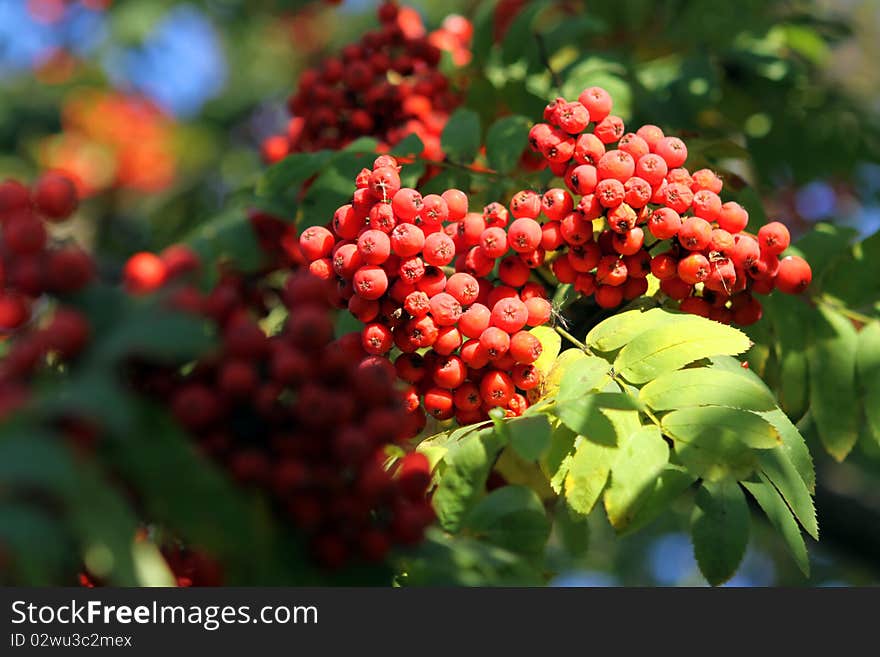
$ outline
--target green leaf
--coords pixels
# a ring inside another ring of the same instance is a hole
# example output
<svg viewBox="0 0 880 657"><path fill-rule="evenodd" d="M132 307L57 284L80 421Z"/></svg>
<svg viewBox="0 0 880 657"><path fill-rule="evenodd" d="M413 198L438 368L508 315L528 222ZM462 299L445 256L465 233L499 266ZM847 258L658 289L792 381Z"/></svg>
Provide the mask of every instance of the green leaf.
<svg viewBox="0 0 880 657"><path fill-rule="evenodd" d="M583 515L589 514L605 488L617 451L616 447L595 443L584 438L580 438L566 474L564 481L564 492L567 503L573 511Z"/></svg>
<svg viewBox="0 0 880 657"><path fill-rule="evenodd" d="M797 428L783 411L778 409L758 414L775 427L779 432L782 442L782 448L811 493L815 490L815 473L812 458L804 438Z"/></svg>
<svg viewBox="0 0 880 657"><path fill-rule="evenodd" d="M665 373L647 384L640 390L639 399L654 410L665 410L695 406L716 405L758 411L769 411L776 407L772 394L764 385L747 376L714 368L691 368Z"/></svg>
<svg viewBox="0 0 880 657"><path fill-rule="evenodd" d="M692 316L678 316L675 321L638 335L619 352L614 364L615 370L631 383L644 383L666 372L678 369L696 360L722 354L735 355L743 352L751 346L748 337L737 329L700 317Z"/></svg>
<svg viewBox="0 0 880 657"><path fill-rule="evenodd" d="M625 529L618 532L623 536L634 532L648 525L660 515L668 510L675 500L691 486L696 480L696 476L677 466L667 465L659 474L649 494L636 510Z"/></svg>
<svg viewBox="0 0 880 657"><path fill-rule="evenodd" d="M561 348L561 336L551 328L544 326L531 328L529 332L533 335L538 338L542 346L542 352L538 359L534 362L534 366L545 376L548 375L558 356Z"/></svg>
<svg viewBox="0 0 880 657"><path fill-rule="evenodd" d="M779 448L761 452L758 458L761 470L779 491L792 511L810 536L817 540L819 530L813 500L803 479L787 455L783 448Z"/></svg>
<svg viewBox="0 0 880 657"><path fill-rule="evenodd" d="M859 334L857 366L858 382L863 399L868 425L875 439L880 443L880 322L872 322L864 327Z"/></svg>
<svg viewBox="0 0 880 657"><path fill-rule="evenodd" d="M576 434L560 422L552 431L550 444L541 460L541 467L548 480L553 491L558 495L563 489L564 481L569 469L575 446Z"/></svg>
<svg viewBox="0 0 880 657"><path fill-rule="evenodd" d="M611 525L618 530L624 529L638 512L640 508L652 494L658 478L668 462L670 449L655 425L643 427L632 434L623 444L612 467L610 483L604 497L604 505Z"/></svg>
<svg viewBox="0 0 880 657"><path fill-rule="evenodd" d="M469 164L473 162L481 144L481 136L480 119L475 111L464 108L458 108L449 118L441 136L441 145L446 156L454 162L461 164Z"/></svg>
<svg viewBox="0 0 880 657"><path fill-rule="evenodd" d="M209 263L228 261L245 271L254 271L263 261L264 255L250 222L242 209L233 207L200 224L181 240L198 254L202 262Z"/></svg>
<svg viewBox="0 0 880 657"><path fill-rule="evenodd" d="M6 427L0 437L0 490L18 486L33 488L42 488L54 491L64 490L72 486L75 479L74 463L69 452L53 434L32 432L20 433L13 427Z"/></svg>
<svg viewBox="0 0 880 657"><path fill-rule="evenodd" d="M586 554L589 548L590 526L588 518L575 512L566 504L564 500L560 500L556 507L554 527L558 533L562 546L571 557L580 557Z"/></svg>
<svg viewBox="0 0 880 657"><path fill-rule="evenodd" d="M561 402L580 398L592 390L599 389L603 383L610 379L610 364L602 358L587 355L579 350L569 350L563 354L573 354L568 364L564 367L556 399Z"/></svg>
<svg viewBox="0 0 880 657"><path fill-rule="evenodd" d="M515 418L506 422L508 434L511 446L521 457L529 461L537 460L549 446L551 438L551 426L546 415L541 414L525 417Z"/></svg>
<svg viewBox="0 0 880 657"><path fill-rule="evenodd" d="M836 460L841 461L845 458L857 441L859 433L859 402L856 390L856 352L858 344L858 336L850 321L835 311L820 306L815 322L811 325L812 339L808 352L811 394L810 407L821 440L826 449Z"/></svg>
<svg viewBox="0 0 880 657"><path fill-rule="evenodd" d="M492 465L492 461L497 451L489 449L483 439L485 434L492 435L492 428L472 432L457 442L448 444L448 451L443 460L445 467L436 490L432 499L440 524L446 531L455 532L459 530L466 515L479 497L483 494L487 478Z"/></svg>
<svg viewBox="0 0 880 657"><path fill-rule="evenodd" d="M692 474L711 480L717 480L727 477L746 479L757 465L756 454L740 438L740 427L744 427L752 434L750 439L759 443L770 442L768 436L772 437L777 432L758 416L743 411L718 407L699 407L674 411L666 415L661 422L663 432L673 438L676 455Z"/></svg>
<svg viewBox="0 0 880 657"><path fill-rule="evenodd" d="M257 185L257 195L272 198L282 196L287 190L299 188L307 180L319 172L336 154L332 151L327 150L311 153L295 153L272 165L265 170Z"/></svg>
<svg viewBox="0 0 880 657"><path fill-rule="evenodd" d="M792 295L776 294L770 296L764 306L776 334L776 353L779 364L779 403L788 415L796 419L801 417L807 409L809 392L807 362L807 327L815 321L815 311L801 299Z"/></svg>
<svg viewBox="0 0 880 657"><path fill-rule="evenodd" d="M533 490L524 486L505 486L493 491L477 503L466 517L463 529L495 545L512 551L529 555L537 555L542 552L550 533L551 525L541 501Z"/></svg>
<svg viewBox="0 0 880 657"><path fill-rule="evenodd" d="M695 556L701 571L711 585L716 586L730 579L736 571L744 556L749 534L749 509L744 495L738 484L734 480L726 479L717 483L705 482L696 495L696 504L691 520L691 529Z"/></svg>
<svg viewBox="0 0 880 657"><path fill-rule="evenodd" d="M7 571L15 575L17 583L30 586L50 586L70 578L70 572L64 572L64 568L70 556L70 549L62 530L62 526L50 512L34 505L28 505L15 502L0 502L0 542L8 552L6 559L13 558L13 567ZM10 564L3 564L8 569Z"/></svg>
<svg viewBox="0 0 880 657"><path fill-rule="evenodd" d="M614 315L595 326L586 336L586 344L592 348L604 352L609 352L619 349L641 334L666 324L674 322L680 315L661 308L652 308L647 310L641 309L631 310Z"/></svg>
<svg viewBox="0 0 880 657"><path fill-rule="evenodd" d="M676 439L691 442L699 440L703 437L714 434L726 435L739 439L744 445L757 449L770 449L781 444L781 439L777 430L761 416L751 412L735 408L708 406L686 408L670 412L664 416L661 422L663 429Z"/></svg>
<svg viewBox="0 0 880 657"><path fill-rule="evenodd" d="M787 547L791 553L796 563L805 576L809 577L809 560L805 544L797 523L791 511L776 489L763 474L759 474L761 482L743 482L743 486L755 499L766 515L772 525L780 532Z"/></svg>
<svg viewBox="0 0 880 657"><path fill-rule="evenodd" d="M420 156L424 150L424 146L423 142L417 134L411 133L395 145L391 150L391 154L400 157L411 158Z"/></svg>
<svg viewBox="0 0 880 657"><path fill-rule="evenodd" d="M509 26L502 43L502 59L505 64L512 64L527 56L530 50L535 52L537 45L536 39L532 29L532 25L537 14L549 4L546 0L535 0L526 5L516 16Z"/></svg>
<svg viewBox="0 0 880 657"><path fill-rule="evenodd" d="M561 420L570 428L578 434L586 437L595 442L613 446L617 444L621 437L609 416L602 410L607 409L626 411L634 413L638 410L636 404L628 395L621 393L603 393L584 394L579 398L573 398L557 403L556 412Z"/></svg>
<svg viewBox="0 0 880 657"><path fill-rule="evenodd" d="M405 584L413 586L540 586L547 580L534 564L520 555L483 541L459 535L451 536L436 528L428 528L424 541L406 553L404 568L406 573Z"/></svg>
<svg viewBox="0 0 880 657"><path fill-rule="evenodd" d="M523 116L507 116L499 119L489 128L486 139L486 150L489 166L499 173L508 173L516 167L520 157L527 145L529 129L529 121Z"/></svg>
<svg viewBox="0 0 880 657"><path fill-rule="evenodd" d="M350 202L355 188L354 179L360 169L370 164L369 158L359 153L343 152L327 163L309 187L302 201L302 215L298 222L298 229L302 230L311 226L323 226L331 219L337 208Z"/></svg>

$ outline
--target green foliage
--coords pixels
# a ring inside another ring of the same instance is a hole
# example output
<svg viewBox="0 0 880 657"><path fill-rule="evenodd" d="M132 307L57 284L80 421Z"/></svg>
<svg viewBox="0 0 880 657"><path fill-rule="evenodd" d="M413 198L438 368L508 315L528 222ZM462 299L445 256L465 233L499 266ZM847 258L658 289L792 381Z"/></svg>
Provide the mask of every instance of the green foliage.
<svg viewBox="0 0 880 657"><path fill-rule="evenodd" d="M729 355L744 352L750 341L739 331L699 317L654 309L620 313L596 325L585 340L587 348L601 346L603 351L565 350L558 355L543 395L526 417L495 421L491 427L463 435L441 460L436 502L444 528L452 534L473 529L473 514L482 519L490 508L505 513L534 514L534 532L518 539L535 556L538 551L533 543L544 530L536 504L540 498L503 488L487 495L483 489L495 453L485 448L494 434L496 445L509 442L524 458L538 459L553 495L546 502L556 504L555 516L562 542L572 542L573 524L592 514L601 500L610 525L620 534L629 534L647 525L676 505L691 505L694 548L700 568L713 585L730 579L743 557L749 533L749 511L740 484L747 487L791 551L800 569L806 570L806 554L798 523L815 539L819 533L811 493L815 479L810 455L798 430L778 407L772 394L762 380ZM696 481L702 483L695 498L689 491ZM504 538L514 530L505 526Z"/></svg>
<svg viewBox="0 0 880 657"><path fill-rule="evenodd" d="M718 585L732 577L744 556L749 534L749 511L744 494L736 481L726 479L718 482L704 482L697 493L691 521L691 528L696 559L702 572L711 585Z"/></svg>

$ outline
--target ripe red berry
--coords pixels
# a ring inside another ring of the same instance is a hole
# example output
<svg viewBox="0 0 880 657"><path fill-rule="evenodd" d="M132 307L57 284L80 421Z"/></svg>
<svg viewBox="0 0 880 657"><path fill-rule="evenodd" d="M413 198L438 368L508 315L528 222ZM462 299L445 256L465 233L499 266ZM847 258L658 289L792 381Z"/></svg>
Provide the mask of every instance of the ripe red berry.
<svg viewBox="0 0 880 657"><path fill-rule="evenodd" d="M499 328L511 334L523 328L528 320L528 311L524 303L520 299L513 297L499 300L492 309L491 316L491 325Z"/></svg>
<svg viewBox="0 0 880 657"><path fill-rule="evenodd" d="M708 259L700 253L692 253L681 260L678 264L677 271L678 277L687 283L694 284L705 281L708 277L710 272L710 264Z"/></svg>
<svg viewBox="0 0 880 657"><path fill-rule="evenodd" d="M506 407L515 391L513 382L508 374L497 370L493 370L484 375L480 383L480 390L483 401L488 407Z"/></svg>
<svg viewBox="0 0 880 657"><path fill-rule="evenodd" d="M450 189L443 192L441 196L446 203L448 208L448 217L450 221L460 221L468 214L468 200L467 196L463 191L456 189Z"/></svg>
<svg viewBox="0 0 880 657"><path fill-rule="evenodd" d="M613 102L610 94L603 88L594 86L588 88L581 92L578 98L578 102L588 110L590 120L594 122L599 122L609 115L612 108Z"/></svg>
<svg viewBox="0 0 880 657"><path fill-rule="evenodd" d="M2 291L0 294L0 330L13 330L18 328L28 320L30 316L30 311L28 302L22 295L12 291Z"/></svg>
<svg viewBox="0 0 880 657"><path fill-rule="evenodd" d="M427 391L424 396L424 407L426 412L433 417L439 420L443 420L451 418L454 412L454 400L452 392L443 388L435 387Z"/></svg>
<svg viewBox="0 0 880 657"><path fill-rule="evenodd" d="M570 194L566 190L559 188L552 188L543 194L541 198L541 207L542 211L547 218L551 220L560 220L573 209L573 200Z"/></svg>
<svg viewBox="0 0 880 657"><path fill-rule="evenodd" d="M790 240L790 234L786 226L779 222L770 222L758 230L758 240L761 251L773 255L777 255L783 252L789 246Z"/></svg>
<svg viewBox="0 0 880 657"><path fill-rule="evenodd" d="M57 173L49 172L40 177L34 186L33 193L34 203L38 211L51 221L59 221L65 219L75 212L78 202L78 198L75 186L67 176Z"/></svg>
<svg viewBox="0 0 880 657"><path fill-rule="evenodd" d="M680 215L674 210L670 208L658 208L651 216L648 221L648 228L654 237L662 240L674 238L682 228L682 221Z"/></svg>
<svg viewBox="0 0 880 657"><path fill-rule="evenodd" d="M717 220L719 227L734 235L745 229L748 223L749 217L747 212L742 206L735 202L730 201L723 204L719 212Z"/></svg>
<svg viewBox="0 0 880 657"><path fill-rule="evenodd" d="M364 298L370 300L378 299L388 290L388 278L385 272L382 268L372 265L364 265L358 269L354 274L353 279L355 293Z"/></svg>
<svg viewBox="0 0 880 657"><path fill-rule="evenodd" d="M445 291L452 295L462 306L469 306L477 300L480 291L479 286L479 282L472 275L462 272L458 272L448 278Z"/></svg>
<svg viewBox="0 0 880 657"><path fill-rule="evenodd" d="M594 129L594 134L606 145L616 142L622 137L625 131L625 126L623 120L617 116L609 115L599 122Z"/></svg>
<svg viewBox="0 0 880 657"><path fill-rule="evenodd" d="M364 231L358 239L357 244L358 251L364 263L371 265L377 265L381 264L387 260L391 252L391 244L389 236L385 233L379 230L372 229Z"/></svg>
<svg viewBox="0 0 880 657"><path fill-rule="evenodd" d="M157 255L147 252L134 254L126 263L123 270L123 281L126 288L131 294L145 294L156 290L162 286L166 280L167 274L167 268L165 264Z"/></svg>
<svg viewBox="0 0 880 657"><path fill-rule="evenodd" d="M687 159L688 154L687 149L683 141L675 137L664 137L655 144L654 152L663 158L670 169L682 166Z"/></svg>
<svg viewBox="0 0 880 657"><path fill-rule="evenodd" d="M623 302L623 286L600 285L596 289L594 296L596 302L600 307L608 309L617 307Z"/></svg>
<svg viewBox="0 0 880 657"><path fill-rule="evenodd" d="M596 167L599 180L612 178L624 183L635 173L635 161L630 153L623 150L608 150L601 158Z"/></svg>
<svg viewBox="0 0 880 657"><path fill-rule="evenodd" d="M605 144L596 136L590 133L586 133L578 137L576 141L573 156L576 162L580 164L587 164L595 166L599 161L606 151Z"/></svg>
<svg viewBox="0 0 880 657"><path fill-rule="evenodd" d="M503 228L496 226L485 228L480 237L480 245L486 257L494 259L501 257L506 253L509 247L507 234Z"/></svg>
<svg viewBox="0 0 880 657"><path fill-rule="evenodd" d="M809 285L812 278L812 272L808 262L797 256L787 256L780 261L775 280L776 287L785 294L801 294Z"/></svg>
<svg viewBox="0 0 880 657"><path fill-rule="evenodd" d="M677 259L669 253L662 253L653 257L651 261L651 273L661 281L667 279L677 276Z"/></svg>
<svg viewBox="0 0 880 657"><path fill-rule="evenodd" d="M712 227L707 221L698 217L686 217L682 223L680 230L678 232L678 239L682 246L692 251L700 251L707 248L711 242L712 234Z"/></svg>
<svg viewBox="0 0 880 657"><path fill-rule="evenodd" d="M430 298L430 312L435 322L439 326L450 326L458 322L462 314L462 310L461 305L457 299L450 294L445 292L441 292Z"/></svg>
<svg viewBox="0 0 880 657"><path fill-rule="evenodd" d="M467 367L460 357L456 356L448 356L438 361L434 367L432 373L432 378L435 385L448 390L454 390L463 384L467 377Z"/></svg>
<svg viewBox="0 0 880 657"><path fill-rule="evenodd" d="M519 253L525 253L533 250L540 246L542 235L541 225L533 219L524 217L515 220L508 228L507 238L507 242L512 249Z"/></svg>
<svg viewBox="0 0 880 657"><path fill-rule="evenodd" d="M531 363L538 359L543 351L543 348L538 338L527 331L521 330L511 336L508 352L514 359L518 363Z"/></svg>
<svg viewBox="0 0 880 657"><path fill-rule="evenodd" d="M510 336L508 332L496 326L490 326L483 331L479 338L479 342L481 346L490 360L495 360L505 355L509 349L510 343Z"/></svg>

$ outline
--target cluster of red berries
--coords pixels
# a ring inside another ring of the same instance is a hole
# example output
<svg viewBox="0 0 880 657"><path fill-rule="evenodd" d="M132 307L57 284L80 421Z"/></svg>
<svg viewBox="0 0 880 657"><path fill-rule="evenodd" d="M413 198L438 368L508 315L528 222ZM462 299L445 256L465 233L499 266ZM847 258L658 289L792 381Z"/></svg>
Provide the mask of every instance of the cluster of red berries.
<svg viewBox="0 0 880 657"><path fill-rule="evenodd" d="M56 173L46 173L30 189L18 181L8 180L0 183L0 311L0 337L10 340L7 352L0 364L0 418L26 401L28 379L50 353L62 361L77 355L88 342L91 331L88 321L81 313L60 303L48 321L37 321L35 309L39 301L50 293L60 299L81 289L93 279L95 267L92 258L76 246L52 244L46 224L62 222L76 210L78 199L74 186L68 178Z"/></svg>
<svg viewBox="0 0 880 657"><path fill-rule="evenodd" d="M462 62L470 57L468 47L472 34L472 25L462 17L449 17L440 30L428 35L417 11L388 1L377 9L381 27L365 34L359 42L346 46L338 57L326 57L319 67L306 70L300 77L297 89L288 102L291 117L285 134L270 137L263 144L263 157L269 162L276 162L292 152L338 149L360 136L374 136L387 145L395 144L410 134L418 135L424 145L423 155L428 159L442 160L440 136L451 110L461 102L449 80L438 68L442 49L450 50L455 61Z"/></svg>
<svg viewBox="0 0 880 657"><path fill-rule="evenodd" d="M541 209L549 220L541 226L543 249L556 252L551 267L560 282L573 284L580 294L593 295L601 307L612 308L647 291L647 273L659 278L661 291L679 303L682 310L726 323L751 324L761 318L762 308L754 293L768 294L774 287L785 293L799 294L811 283L811 267L798 256L778 257L789 246L789 232L779 221L765 225L755 237L745 232L749 213L735 201L721 201L722 180L713 172L705 168L691 173L684 166L689 152L681 139L665 135L659 127L650 124L628 133L621 118L612 114L612 98L604 88L592 87L584 90L575 102L557 98L544 109L544 121L530 130L529 142L578 200L562 189L552 189L541 198L528 190L513 197L512 214L536 218Z"/></svg>
<svg viewBox="0 0 880 657"><path fill-rule="evenodd" d="M406 393L413 426L424 426L425 412L441 421L455 416L462 425L485 419L489 410L498 406L517 416L529 405L525 394L540 383L540 371L533 365L543 351L540 341L526 329L547 323L553 310L542 285L529 280L532 269L544 263L540 225L527 218L510 221L510 213L501 203L489 203L481 213L468 212L468 197L456 188L424 196L414 189L401 187L398 162L390 155L381 155L357 176L352 202L339 208L327 226L308 227L300 236L300 248L314 277L337 283L336 297L365 326L362 332L362 347L373 356L386 356L395 346L401 353L394 363L399 377L410 385ZM497 268L497 280L489 280Z"/></svg>
<svg viewBox="0 0 880 657"><path fill-rule="evenodd" d="M274 275L245 276L226 270L213 290L203 295L186 280L198 267L198 258L184 246L175 245L158 256L144 253L134 256L126 266L125 285L133 294L163 287L175 308L207 317L222 337L220 350L199 360L187 373L153 363L134 362L130 375L138 388L167 405L181 425L209 456L222 463L240 484L269 491L280 511L308 536L318 561L333 568L353 559L381 560L392 545L416 543L434 516L426 493L431 475L426 458L413 453L404 458L397 474L385 470L384 446L412 435L401 396L395 385L396 371L387 361L369 356L362 347L359 333L333 340L334 327L326 284L302 272L290 274L282 288L273 285ZM269 336L260 325L278 301L290 310L289 319L279 333Z"/></svg>

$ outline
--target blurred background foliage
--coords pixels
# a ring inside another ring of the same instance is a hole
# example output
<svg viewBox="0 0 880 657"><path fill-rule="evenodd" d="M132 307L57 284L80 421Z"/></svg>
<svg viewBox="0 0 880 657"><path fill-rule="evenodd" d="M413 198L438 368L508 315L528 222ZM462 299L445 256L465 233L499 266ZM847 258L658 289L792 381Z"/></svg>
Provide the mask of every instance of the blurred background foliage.
<svg viewBox="0 0 880 657"><path fill-rule="evenodd" d="M847 305L856 321L880 315L880 249L875 238L853 248L854 241L880 230L880 3L876 0L746 0L736 3L709 3L696 0L656 0L493 2L461 0L439 3L413 0L430 30L449 12L471 17L475 26L474 58L459 77L467 83L467 106L479 113L485 130L503 112L537 117L548 98L560 93L572 98L587 84L605 86L615 98L615 109L628 123L655 123L693 143L691 169L705 161L724 174L727 184L760 224L766 218L784 220L812 260L826 303ZM40 168L55 167L70 171L87 199L74 224L77 237L95 249L102 269L112 274L133 251L164 248L224 211L254 203L253 188L263 172L260 142L285 128L286 100L302 70L376 25L374 1L350 0L339 4L274 0L0 0L0 175L33 179ZM821 448L809 414L801 422L817 460L817 502L823 542L811 546L814 585L880 583L880 443L861 422L853 452L845 463L834 462ZM559 585L654 584L702 584L685 531L687 517L672 514L635 536L618 542L605 521L592 517L590 549L582 557L557 549L547 564ZM423 576L469 583L505 581L505 558L466 544L447 545L439 537L429 545L434 572ZM804 584L804 580L768 531L759 530L734 585ZM771 305L764 335L755 331L755 365L770 381L788 336L777 329L789 310ZM499 198L519 187L501 182L485 190ZM414 561L409 570L417 582L420 568Z"/></svg>

